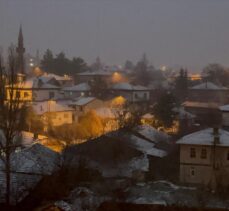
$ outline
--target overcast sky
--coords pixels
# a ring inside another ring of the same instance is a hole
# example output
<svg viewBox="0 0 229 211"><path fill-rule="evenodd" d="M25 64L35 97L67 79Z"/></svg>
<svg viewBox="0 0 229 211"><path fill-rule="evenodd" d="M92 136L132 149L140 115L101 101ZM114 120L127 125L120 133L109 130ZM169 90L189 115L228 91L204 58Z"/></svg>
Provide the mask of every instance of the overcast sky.
<svg viewBox="0 0 229 211"><path fill-rule="evenodd" d="M122 64L127 59L135 61L145 52L151 62L156 66L163 64L173 66L179 64L187 67L195 71L201 69L206 63L217 62L229 67L229 0L0 0L0 45L5 50L11 43L16 43L20 23L22 24L26 51L30 53L35 54L37 48L42 54L48 47L56 53L63 50L69 57L76 56L80 56L90 63L94 61L97 56L101 56L101 60L109 64Z"/></svg>

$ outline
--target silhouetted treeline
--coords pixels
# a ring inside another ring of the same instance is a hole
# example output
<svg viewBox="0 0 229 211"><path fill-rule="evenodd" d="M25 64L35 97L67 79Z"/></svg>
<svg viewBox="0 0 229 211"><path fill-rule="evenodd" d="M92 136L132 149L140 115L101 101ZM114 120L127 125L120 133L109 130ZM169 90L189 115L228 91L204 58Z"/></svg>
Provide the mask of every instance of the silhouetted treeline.
<svg viewBox="0 0 229 211"><path fill-rule="evenodd" d="M42 60L41 61L41 66L44 71L61 75L66 74L73 75L77 73L85 71L88 68L86 62L80 57L74 57L71 59L67 58L64 52L61 52L55 56L53 54L51 50L49 49L48 48L44 55Z"/></svg>

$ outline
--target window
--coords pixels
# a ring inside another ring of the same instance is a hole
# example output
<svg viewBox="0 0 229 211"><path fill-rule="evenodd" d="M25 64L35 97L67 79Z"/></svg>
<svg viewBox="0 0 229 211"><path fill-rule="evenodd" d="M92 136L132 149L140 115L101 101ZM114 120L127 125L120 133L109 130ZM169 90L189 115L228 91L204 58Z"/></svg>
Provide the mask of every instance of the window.
<svg viewBox="0 0 229 211"><path fill-rule="evenodd" d="M26 99L29 95L28 92L24 92L24 96Z"/></svg>
<svg viewBox="0 0 229 211"><path fill-rule="evenodd" d="M190 169L190 174L191 176L195 176L195 169L196 168L192 167Z"/></svg>
<svg viewBox="0 0 229 211"><path fill-rule="evenodd" d="M196 152L195 148L190 148L190 156L191 158L195 158L196 156Z"/></svg>
<svg viewBox="0 0 229 211"><path fill-rule="evenodd" d="M139 94L135 93L134 94L135 99L138 99L138 95Z"/></svg>
<svg viewBox="0 0 229 211"><path fill-rule="evenodd" d="M64 118L68 118L68 114L66 112L64 115Z"/></svg>
<svg viewBox="0 0 229 211"><path fill-rule="evenodd" d="M229 160L229 151L227 154L227 160Z"/></svg>
<svg viewBox="0 0 229 211"><path fill-rule="evenodd" d="M207 150L205 148L201 150L201 157L202 159L206 159L207 157Z"/></svg>
<svg viewBox="0 0 229 211"><path fill-rule="evenodd" d="M16 98L20 98L20 91L17 91L16 94Z"/></svg>
<svg viewBox="0 0 229 211"><path fill-rule="evenodd" d="M147 99L147 93L144 93L144 94L143 98L146 99Z"/></svg>
<svg viewBox="0 0 229 211"><path fill-rule="evenodd" d="M52 98L54 98L55 94L54 92L49 92L49 96L50 100Z"/></svg>

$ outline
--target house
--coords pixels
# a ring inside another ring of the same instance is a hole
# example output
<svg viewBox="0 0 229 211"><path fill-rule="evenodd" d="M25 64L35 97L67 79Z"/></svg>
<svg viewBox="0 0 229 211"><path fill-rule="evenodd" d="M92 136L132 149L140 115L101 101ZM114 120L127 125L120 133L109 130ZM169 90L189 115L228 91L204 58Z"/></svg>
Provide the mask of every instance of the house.
<svg viewBox="0 0 229 211"><path fill-rule="evenodd" d="M13 90L12 88L8 86L6 87L7 93L7 99L10 99L10 93L12 90L13 94L13 99L17 99L22 102L42 101L52 99L62 98L62 95L60 91L60 87L58 86L58 82L53 78L49 80L45 78L41 77L34 77L36 78L31 78L25 81L18 83L13 86Z"/></svg>
<svg viewBox="0 0 229 211"><path fill-rule="evenodd" d="M127 101L135 103L141 102L145 102L149 101L150 97L150 90L146 87L138 85L133 85L129 83L116 83L118 84L114 84L111 88L112 93L117 96L121 96L125 98Z"/></svg>
<svg viewBox="0 0 229 211"><path fill-rule="evenodd" d="M215 188L220 185L228 188L229 182L229 132L221 129L215 128L209 128L187 135L180 139L177 143L180 147L180 181L184 183L189 183L210 186L208 187Z"/></svg>
<svg viewBox="0 0 229 211"><path fill-rule="evenodd" d="M98 79L103 81L107 83L108 85L112 80L112 73L107 71L101 70L97 71L87 71L82 73L78 73L76 76L75 81L77 83L86 83L91 82Z"/></svg>
<svg viewBox="0 0 229 211"><path fill-rule="evenodd" d="M186 101L181 105L183 106L185 111L190 113L196 116L195 120L197 121L195 122L204 123L204 124L207 122L216 122L213 124L219 123L221 120L221 114L219 109L220 105L219 103L215 102L204 102L190 101Z"/></svg>
<svg viewBox="0 0 229 211"><path fill-rule="evenodd" d="M97 71L88 71L81 73L77 74L75 80L76 83L89 83L93 81L98 80L104 81L107 85L110 85L112 83L116 83L126 81L127 79L124 73L125 72L117 71L99 70Z"/></svg>
<svg viewBox="0 0 229 211"><path fill-rule="evenodd" d="M229 89L225 87L218 86L211 82L205 82L198 85L192 87L188 89L188 100L190 101L205 102L209 102L209 99L211 99L211 102L219 103L221 105L225 104L229 102Z"/></svg>
<svg viewBox="0 0 229 211"><path fill-rule="evenodd" d="M54 79L58 82L61 87L67 87L72 86L74 85L74 81L73 78L68 75L66 75L66 74L62 76L51 73L45 73L40 77L46 78L47 80L51 79L50 80Z"/></svg>
<svg viewBox="0 0 229 211"><path fill-rule="evenodd" d="M91 87L87 84L89 83L82 83L78 84L74 86L66 87L62 89L63 93L64 93L64 97L68 99L74 99L82 96L83 97L85 96L86 97L91 95Z"/></svg>
<svg viewBox="0 0 229 211"><path fill-rule="evenodd" d="M228 104L226 105L220 106L219 108L221 112L222 116L222 126L227 127L229 126L229 105Z"/></svg>
<svg viewBox="0 0 229 211"><path fill-rule="evenodd" d="M50 101L46 101L35 103L33 105L33 109L37 115L39 115L44 124L44 131L47 131L48 127L50 126L54 127L59 126L66 124L72 124L74 120L74 110L70 107L66 105L58 103L59 102L52 100L48 100Z"/></svg>
<svg viewBox="0 0 229 211"><path fill-rule="evenodd" d="M104 102L94 97L81 97L70 103L69 102L69 106L73 108L75 111L76 115L80 116L81 115L86 113L91 110L95 110L96 109L104 106Z"/></svg>

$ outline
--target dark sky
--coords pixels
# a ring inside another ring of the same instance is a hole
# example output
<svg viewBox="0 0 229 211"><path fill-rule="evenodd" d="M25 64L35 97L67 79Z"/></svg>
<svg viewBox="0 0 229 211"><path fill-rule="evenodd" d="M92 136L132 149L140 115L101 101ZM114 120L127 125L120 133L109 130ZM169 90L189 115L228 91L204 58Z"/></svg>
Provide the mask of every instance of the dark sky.
<svg viewBox="0 0 229 211"><path fill-rule="evenodd" d="M97 56L100 56L102 60L109 64L122 64L127 59L135 61L145 52L151 62L156 66L163 64L172 66L178 64L183 65L195 71L200 69L206 64L212 62L218 62L229 67L229 0L0 0L0 45L5 50L12 42L16 43L20 23L22 24L26 48L27 52L34 54L37 48L42 54L46 48L50 48L56 53L63 50L69 57L76 56L80 56L90 63L94 61Z"/></svg>

